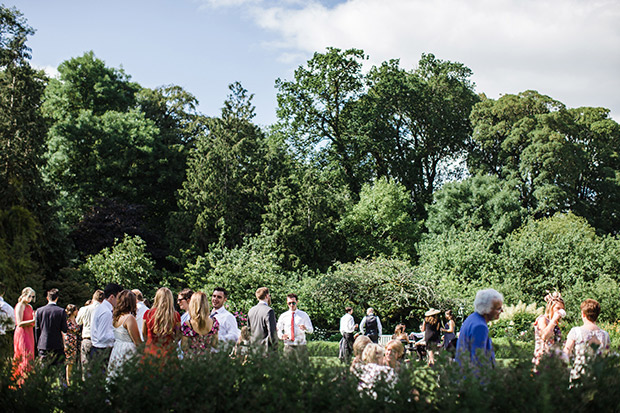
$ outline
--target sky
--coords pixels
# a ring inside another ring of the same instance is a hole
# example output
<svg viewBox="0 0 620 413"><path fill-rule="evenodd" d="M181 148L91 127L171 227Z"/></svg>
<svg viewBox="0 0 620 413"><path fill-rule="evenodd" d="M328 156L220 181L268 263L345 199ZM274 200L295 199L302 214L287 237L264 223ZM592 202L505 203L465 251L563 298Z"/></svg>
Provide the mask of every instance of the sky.
<svg viewBox="0 0 620 413"><path fill-rule="evenodd" d="M108 67L123 68L133 81L150 88L174 84L193 94L200 101L199 112L217 117L229 92L228 85L238 80L254 97L257 124L265 126L276 122L276 79L293 80L294 70L326 47L362 49L369 57L365 70L389 59L400 59L402 68L414 70L423 53L432 53L439 59L460 62L472 69L477 92L497 100L502 95L534 90L558 100L569 107L592 106L610 108L612 118L620 122L620 0L246 0L2 0L5 6L19 9L36 32L28 41L32 54L32 64L54 75L59 63L92 50Z"/></svg>

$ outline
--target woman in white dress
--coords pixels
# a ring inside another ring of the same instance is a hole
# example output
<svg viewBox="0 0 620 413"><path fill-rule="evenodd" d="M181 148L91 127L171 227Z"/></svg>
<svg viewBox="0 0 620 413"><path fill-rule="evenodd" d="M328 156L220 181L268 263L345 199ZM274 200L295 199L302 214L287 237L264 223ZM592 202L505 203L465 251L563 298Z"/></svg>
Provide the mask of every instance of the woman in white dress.
<svg viewBox="0 0 620 413"><path fill-rule="evenodd" d="M108 374L112 376L116 375L117 371L122 364L135 353L137 346L142 343L136 319L137 300L135 294L129 290L122 290L117 297L117 303L113 311L113 322L115 341L110 357L108 367Z"/></svg>
<svg viewBox="0 0 620 413"><path fill-rule="evenodd" d="M596 322L601 311L600 305L596 300L588 299L581 303L581 315L583 322L582 326L572 328L568 334L564 350L564 352L569 358L574 350L574 365L571 371L571 380L578 378L583 373L586 362L588 358L600 353L609 348L610 344L610 338L608 333L597 326Z"/></svg>

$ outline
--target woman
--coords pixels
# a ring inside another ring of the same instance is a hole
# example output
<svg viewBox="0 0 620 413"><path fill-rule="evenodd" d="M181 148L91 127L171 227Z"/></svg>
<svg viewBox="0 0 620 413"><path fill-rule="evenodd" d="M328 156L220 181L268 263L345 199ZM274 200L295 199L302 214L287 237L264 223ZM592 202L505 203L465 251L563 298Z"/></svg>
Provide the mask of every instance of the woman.
<svg viewBox="0 0 620 413"><path fill-rule="evenodd" d="M401 340L393 339L388 342L385 347L385 351L384 364L398 370L402 362L405 350Z"/></svg>
<svg viewBox="0 0 620 413"><path fill-rule="evenodd" d="M72 304L68 304L65 310L67 317L67 332L63 333L66 364L66 377L67 385L70 385L72 372L77 361L80 347L81 333L81 326L76 321L76 317L78 310L76 305Z"/></svg>
<svg viewBox="0 0 620 413"><path fill-rule="evenodd" d="M34 312L30 304L35 298L35 292L30 286L23 289L15 308L15 312L16 326L14 334L14 378L18 383L22 382L24 377L28 372L30 368L30 363L34 360L35 348L33 327L35 323Z"/></svg>
<svg viewBox="0 0 620 413"><path fill-rule="evenodd" d="M564 310L564 302L559 292L554 292L545 296L546 306L545 312L536 319L534 323L535 345L534 356L532 362L537 367L543 355L549 352L554 345L559 345L561 341L561 332L559 324L562 319L566 314Z"/></svg>
<svg viewBox="0 0 620 413"><path fill-rule="evenodd" d="M194 293L191 297L188 310L190 315L190 319L181 325L181 332L182 336L181 345L184 353L196 355L210 353L211 349L216 347L217 343L217 336L219 328L219 324L217 320L210 317L209 297L204 293L199 291Z"/></svg>
<svg viewBox="0 0 620 413"><path fill-rule="evenodd" d="M408 336L405 330L406 326L404 324L400 324L396 326L395 331L392 337L393 340L399 340L403 342L403 345L409 342Z"/></svg>
<svg viewBox="0 0 620 413"><path fill-rule="evenodd" d="M145 352L155 356L167 356L174 350L174 346L178 339L180 328L180 315L174 308L174 300L172 292L167 287L160 287L156 293L153 305L153 307L144 313L143 337L147 337Z"/></svg>
<svg viewBox="0 0 620 413"><path fill-rule="evenodd" d="M574 350L574 365L571 371L571 380L578 378L583 372L588 357L599 353L609 348L610 342L610 338L608 333L597 326L596 322L601 311L600 305L596 300L590 299L586 299L580 306L583 325L579 327L572 328L568 334L564 350L565 355L570 357Z"/></svg>
<svg viewBox="0 0 620 413"><path fill-rule="evenodd" d="M444 333L443 340L443 346L444 350L454 351L456 347L454 340L456 337L456 325L455 318L451 310L447 310L445 313L445 317L447 321L444 327L439 330Z"/></svg>
<svg viewBox="0 0 620 413"><path fill-rule="evenodd" d="M362 358L363 352L368 344L372 342L368 336L364 335L359 335L355 340L353 346L353 353L354 357L351 363L350 370L354 372L363 365Z"/></svg>
<svg viewBox="0 0 620 413"><path fill-rule="evenodd" d="M393 368L384 364L385 355L384 350L380 345L373 343L369 343L365 348L362 354L362 360L363 364L354 372L359 379L358 388L359 391L364 391L373 398L377 399L377 394L374 388L376 382L383 379L391 388L396 380L396 375Z"/></svg>
<svg viewBox="0 0 620 413"><path fill-rule="evenodd" d="M137 308L137 300L135 294L129 290L123 290L118 294L117 301L113 311L113 324L115 341L113 346L108 365L108 375L113 377L124 362L134 354L138 345L142 344L137 321L135 317Z"/></svg>
<svg viewBox="0 0 620 413"><path fill-rule="evenodd" d="M440 321L438 316L441 312L436 309L431 309L425 313L422 329L424 336L428 358L428 365L433 366L435 362L434 357L435 350L439 347L440 339Z"/></svg>

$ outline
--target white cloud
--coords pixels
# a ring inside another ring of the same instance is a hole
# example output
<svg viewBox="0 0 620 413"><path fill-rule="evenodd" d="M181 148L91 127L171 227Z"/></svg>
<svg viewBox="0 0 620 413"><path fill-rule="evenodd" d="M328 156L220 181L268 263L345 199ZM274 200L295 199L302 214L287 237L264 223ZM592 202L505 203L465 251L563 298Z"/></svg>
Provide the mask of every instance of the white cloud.
<svg viewBox="0 0 620 413"><path fill-rule="evenodd" d="M60 73L58 71L56 67L48 66L44 66L32 65L34 69L39 70L43 70L49 78L58 78L60 77Z"/></svg>
<svg viewBox="0 0 620 413"><path fill-rule="evenodd" d="M312 0L301 5L295 2L259 2L245 7L258 26L277 35L279 40L265 46L281 49L282 61L302 64L314 51L322 51L328 46L343 48L361 48L370 56L373 65L392 58L400 58L403 67L413 68L423 53L432 53L442 59L461 62L473 69L477 90L491 97L533 89L557 99L570 106L602 106L611 108L613 118L620 119L620 75L620 2L611 0L349 0L330 7Z"/></svg>

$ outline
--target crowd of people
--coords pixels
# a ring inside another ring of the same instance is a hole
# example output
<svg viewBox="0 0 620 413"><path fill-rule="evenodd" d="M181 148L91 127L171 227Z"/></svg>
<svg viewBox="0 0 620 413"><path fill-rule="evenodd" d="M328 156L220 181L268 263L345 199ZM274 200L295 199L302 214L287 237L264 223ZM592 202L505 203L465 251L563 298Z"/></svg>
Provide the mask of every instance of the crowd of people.
<svg viewBox="0 0 620 413"><path fill-rule="evenodd" d="M0 284L0 345L7 347L8 325L13 324L14 380L18 386L33 367L35 356L49 364L64 367L62 380L69 386L77 366L81 364L82 378L87 377L91 363L98 362L112 378L125 362L144 345L144 357L197 357L220 351L229 351L232 357L247 358L251 347L267 355L282 343L286 357L308 359L307 336L315 330L308 314L298 308L298 295L291 293L286 296L287 309L276 319L268 287L256 289L257 304L248 311L247 324L240 329L237 318L227 310L228 291L220 287L214 289L210 297L206 293L185 288L178 293L176 303L183 313L177 312L172 291L167 287L158 288L150 309L141 291L125 289L111 282L102 290L96 290L91 299L80 308L71 303L63 309L57 305L60 293L56 288L46 291L47 304L34 311L31 304L37 295L31 287L24 288L14 309L3 300L4 291ZM458 333L454 314L449 310L444 312L445 321L440 320L441 310L431 308L426 312L419 332L407 334L405 324L398 324L389 341L383 340L381 320L370 307L358 325L355 321L352 307L346 307L340 322L339 358L350 365L351 372L359 378L359 389L375 396L373 386L380 377L389 383L395 381L408 349L424 356L431 367L435 364L437 352L445 350L460 364L466 363L471 365L494 364L495 356L488 324L499 317L503 310L504 298L497 290L488 289L477 292L474 302L474 312L465 319ZM546 310L534 321L535 348L532 362L534 371L545 355L552 353L574 360L571 375L572 380L580 376L591 351L605 351L610 345L609 334L595 324L602 309L596 300L586 299L580 307L583 324L570 330L563 344L560 324L566 316L564 301L558 291L545 296Z"/></svg>

